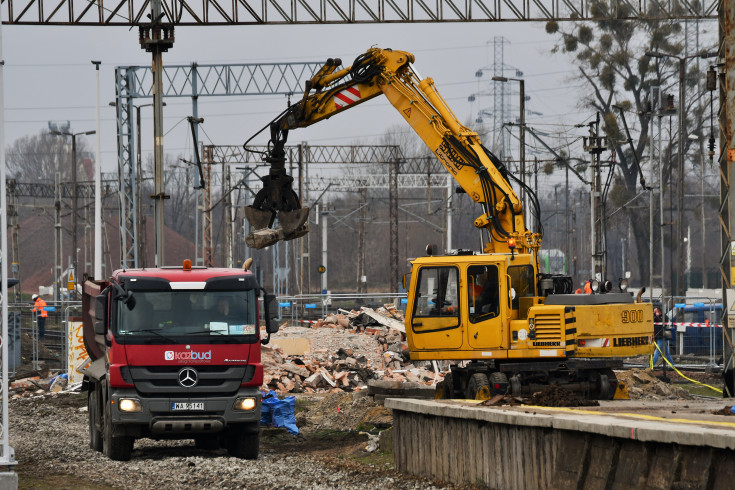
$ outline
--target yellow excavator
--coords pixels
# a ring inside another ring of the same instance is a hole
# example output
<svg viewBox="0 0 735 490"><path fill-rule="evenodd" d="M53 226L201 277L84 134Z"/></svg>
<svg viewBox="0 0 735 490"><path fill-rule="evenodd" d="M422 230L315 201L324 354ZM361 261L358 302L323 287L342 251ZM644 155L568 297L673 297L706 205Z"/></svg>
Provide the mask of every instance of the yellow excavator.
<svg viewBox="0 0 735 490"><path fill-rule="evenodd" d="M500 394L529 395L555 383L594 399L612 399L619 387L613 369L620 368L624 357L649 355L653 347L653 313L651 305L635 301L622 280L615 292L611 281L592 281L593 294L572 294L573 283L570 277L539 272L539 250L542 238L540 223L536 223L536 233L526 228L522 203L511 186L511 180L527 192L534 216L541 216L535 192L510 173L500 160L482 145L477 133L461 124L438 92L431 77L422 79L413 67L414 56L407 52L372 47L344 69L339 59L330 59L306 84L303 97L270 123L271 140L265 160L272 166L246 215L254 231L246 237L249 247L261 248L282 240L293 239L308 233L308 208L302 206L291 186L293 179L286 174L284 146L290 129L309 126L384 94L473 201L481 205L483 212L473 223L483 234L485 245L481 252L461 250L439 255L427 246L427 256L412 260L411 272L403 277L408 296L405 324L411 360L451 360L451 370L436 390L439 398L484 398Z"/></svg>

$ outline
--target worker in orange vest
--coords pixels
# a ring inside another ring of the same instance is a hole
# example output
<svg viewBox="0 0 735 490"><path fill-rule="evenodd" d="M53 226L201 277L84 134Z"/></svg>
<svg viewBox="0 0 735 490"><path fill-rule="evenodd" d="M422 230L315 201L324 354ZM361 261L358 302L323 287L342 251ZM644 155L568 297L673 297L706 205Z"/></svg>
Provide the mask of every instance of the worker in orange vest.
<svg viewBox="0 0 735 490"><path fill-rule="evenodd" d="M590 281L589 280L585 282L584 289L584 293L587 294L591 294L592 292Z"/></svg>
<svg viewBox="0 0 735 490"><path fill-rule="evenodd" d="M36 313L36 319L38 327L39 339L43 339L45 335L45 321L48 315L48 313L45 308L46 308L47 304L38 294L33 294L32 298L34 301L34 306L32 310L33 313Z"/></svg>

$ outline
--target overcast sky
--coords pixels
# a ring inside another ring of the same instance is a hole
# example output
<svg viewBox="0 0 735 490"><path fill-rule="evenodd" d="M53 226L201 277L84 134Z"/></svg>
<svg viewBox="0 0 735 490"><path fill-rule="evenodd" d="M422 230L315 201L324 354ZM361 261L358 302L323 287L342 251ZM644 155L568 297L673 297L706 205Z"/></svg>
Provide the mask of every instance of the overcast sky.
<svg viewBox="0 0 735 490"><path fill-rule="evenodd" d="M199 63L208 64L324 61L328 57L340 57L346 64L373 45L413 52L416 57L415 67L422 77L431 77L461 121L475 121L477 110L493 107L490 95L468 103L469 94L490 91L494 55L493 41L496 36L505 37L504 60L507 67L524 72L529 109L544 115L528 117L529 124L543 130L568 130L559 123L572 125L591 118L577 108L578 92L570 82L576 71L565 56L550 53L555 38L546 34L542 23L476 23L468 24L375 25L178 27L173 49L163 55L164 65ZM8 25L2 27L5 67L6 145L18 138L45 130L48 121L71 121L73 132L95 130L95 70L90 60L101 60L101 124L103 171L116 170L115 109L106 105L115 98L114 71L117 66L150 65L151 55L139 48L137 30L120 27L39 27ZM206 144L241 144L285 107L286 96L251 96L247 97L200 97L198 114L205 119L200 137ZM411 131L385 99L379 98L315 126L290 133L289 143L331 144L378 143L386 130L400 128ZM167 99L164 111L165 152L190 158L193 146L185 117L192 114L190 98ZM152 108L143 108L143 157L152 153ZM517 94L512 95L513 121L517 115ZM476 71L487 66L491 70L478 80ZM265 144L265 134L253 143ZM88 141L94 148L95 136Z"/></svg>

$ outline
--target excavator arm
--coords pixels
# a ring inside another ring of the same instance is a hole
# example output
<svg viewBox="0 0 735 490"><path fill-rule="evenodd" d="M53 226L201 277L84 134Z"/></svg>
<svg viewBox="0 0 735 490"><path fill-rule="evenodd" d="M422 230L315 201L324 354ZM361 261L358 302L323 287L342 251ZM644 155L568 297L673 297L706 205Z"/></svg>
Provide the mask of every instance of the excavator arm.
<svg viewBox="0 0 735 490"><path fill-rule="evenodd" d="M246 207L246 216L255 230L247 238L248 247L262 248L282 239L296 238L308 232L308 208L301 208L291 186L293 179L285 173L285 145L289 130L309 126L381 95L386 97L471 198L483 206L485 212L475 220L475 226L488 232L485 252L535 251L540 246L541 236L526 229L521 202L510 184L511 175L499 159L483 146L478 135L461 124L438 92L431 78L422 79L413 68L414 55L406 52L387 49L372 48L356 59L352 66L337 70L342 61L330 59L306 84L303 98L270 123L271 139L266 160L272 165L269 175L263 178L264 187L257 195L252 206ZM272 229L277 216L280 225ZM531 201L537 205L534 194Z"/></svg>

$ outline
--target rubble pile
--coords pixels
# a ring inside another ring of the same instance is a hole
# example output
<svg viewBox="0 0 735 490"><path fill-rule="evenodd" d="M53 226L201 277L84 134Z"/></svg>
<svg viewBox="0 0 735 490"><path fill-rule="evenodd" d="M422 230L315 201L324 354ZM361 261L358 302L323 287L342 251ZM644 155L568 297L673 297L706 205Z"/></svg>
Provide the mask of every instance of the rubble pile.
<svg viewBox="0 0 735 490"><path fill-rule="evenodd" d="M630 399L648 399L652 400L673 399L692 399L693 397L689 392L672 384L663 381L654 375L650 369L633 369L626 371L616 371L616 376L619 382L624 382L627 388Z"/></svg>
<svg viewBox="0 0 735 490"><path fill-rule="evenodd" d="M391 305L375 310L363 307L360 311L341 311L337 314L331 314L317 321L309 328L284 326L261 351L264 368L264 389L272 389L280 393L337 393L365 390L370 380L385 380L432 385L442 380L442 376L435 372L431 363L410 363L401 314Z"/></svg>
<svg viewBox="0 0 735 490"><path fill-rule="evenodd" d="M10 382L9 391L12 400L23 398L42 396L52 393L58 393L64 391L78 391L79 383L70 386L68 382L68 378L67 374L56 374L51 371L47 371L43 373L37 371L22 376Z"/></svg>

